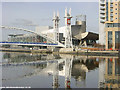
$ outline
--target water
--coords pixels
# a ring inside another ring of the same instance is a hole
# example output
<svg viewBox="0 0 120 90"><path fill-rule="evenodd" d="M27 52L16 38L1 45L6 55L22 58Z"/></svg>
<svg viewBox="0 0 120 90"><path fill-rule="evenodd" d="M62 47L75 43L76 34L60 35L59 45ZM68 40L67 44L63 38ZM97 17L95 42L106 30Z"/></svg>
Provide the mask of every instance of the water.
<svg viewBox="0 0 120 90"><path fill-rule="evenodd" d="M20 53L2 53L2 86L5 87L9 87L7 86L14 87L22 87L41 88L97 88L101 87L105 88L109 87L116 88L120 88L120 60L118 57L114 57L90 56L84 56L78 55L80 56L75 55L55 54L38 54Z"/></svg>

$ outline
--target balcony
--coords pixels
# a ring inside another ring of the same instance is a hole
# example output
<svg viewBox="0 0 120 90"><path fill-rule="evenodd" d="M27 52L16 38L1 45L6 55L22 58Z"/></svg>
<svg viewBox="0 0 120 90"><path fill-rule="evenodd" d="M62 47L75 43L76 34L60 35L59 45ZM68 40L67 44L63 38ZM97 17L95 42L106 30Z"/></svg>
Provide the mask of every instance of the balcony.
<svg viewBox="0 0 120 90"><path fill-rule="evenodd" d="M105 20L102 20L101 18L100 23L105 23Z"/></svg>
<svg viewBox="0 0 120 90"><path fill-rule="evenodd" d="M100 17L101 19L105 19L105 15L101 15Z"/></svg>
<svg viewBox="0 0 120 90"><path fill-rule="evenodd" d="M102 6L105 6L105 2L100 2L101 7Z"/></svg>
<svg viewBox="0 0 120 90"><path fill-rule="evenodd" d="M113 1L109 2L112 4L113 4Z"/></svg>
<svg viewBox="0 0 120 90"><path fill-rule="evenodd" d="M101 9L99 10L105 10L105 7L103 6L99 8Z"/></svg>
<svg viewBox="0 0 120 90"><path fill-rule="evenodd" d="M105 14L105 11L100 11L100 14Z"/></svg>

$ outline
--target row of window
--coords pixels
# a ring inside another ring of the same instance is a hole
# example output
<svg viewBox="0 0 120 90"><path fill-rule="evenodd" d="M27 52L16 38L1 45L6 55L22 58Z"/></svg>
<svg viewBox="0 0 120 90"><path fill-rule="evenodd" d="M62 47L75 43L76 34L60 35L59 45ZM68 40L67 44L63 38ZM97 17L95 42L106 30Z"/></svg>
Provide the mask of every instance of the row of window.
<svg viewBox="0 0 120 90"><path fill-rule="evenodd" d="M110 9L110 11L113 11L113 9ZM117 8L114 9L117 10ZM108 8L107 7L107 9L108 9Z"/></svg>
<svg viewBox="0 0 120 90"><path fill-rule="evenodd" d="M113 12L113 9L110 9L111 12ZM114 19L119 19L117 17ZM113 4L109 5L112 6L113 6ZM113 18L110 20L113 21ZM117 10L117 8L114 9ZM114 14L117 15L117 13ZM117 5L116 3L115 5ZM113 16L113 15L112 14L112 16Z"/></svg>
<svg viewBox="0 0 120 90"><path fill-rule="evenodd" d="M105 23L105 27L120 27L120 23L107 23L106 25Z"/></svg>
<svg viewBox="0 0 120 90"><path fill-rule="evenodd" d="M106 3L106 21L108 21L108 3ZM113 12L112 14L113 10L113 9L110 9L111 14L109 15L113 17ZM119 19L117 17L114 19ZM118 9L116 8L114 9L116 10ZM117 13L114 14L117 15ZM113 21L113 19L110 20ZM112 5L112 4L111 3L111 5Z"/></svg>
<svg viewBox="0 0 120 90"><path fill-rule="evenodd" d="M112 31L109 31L108 34L108 47L109 49L112 48Z"/></svg>
<svg viewBox="0 0 120 90"><path fill-rule="evenodd" d="M106 0L106 21L108 21L108 0Z"/></svg>

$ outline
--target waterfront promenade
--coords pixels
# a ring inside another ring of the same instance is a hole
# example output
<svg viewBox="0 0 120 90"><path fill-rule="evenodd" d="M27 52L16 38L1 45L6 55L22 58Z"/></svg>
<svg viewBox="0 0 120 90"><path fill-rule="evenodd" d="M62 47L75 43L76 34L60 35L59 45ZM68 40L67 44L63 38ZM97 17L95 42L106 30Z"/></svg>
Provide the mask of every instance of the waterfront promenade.
<svg viewBox="0 0 120 90"><path fill-rule="evenodd" d="M8 52L20 52L35 53L51 53L66 54L76 54L79 55L77 54L82 55L99 56L119 56L120 55L120 51L104 51L106 50L102 51L96 51L98 50L94 51L88 50L83 50L85 49L81 50L77 49L73 50L70 48L66 48L68 49L64 48L51 50L49 49L41 49L37 50L31 49L15 49L11 48L13 49L9 48L0 48L0 51L5 52L3 51Z"/></svg>

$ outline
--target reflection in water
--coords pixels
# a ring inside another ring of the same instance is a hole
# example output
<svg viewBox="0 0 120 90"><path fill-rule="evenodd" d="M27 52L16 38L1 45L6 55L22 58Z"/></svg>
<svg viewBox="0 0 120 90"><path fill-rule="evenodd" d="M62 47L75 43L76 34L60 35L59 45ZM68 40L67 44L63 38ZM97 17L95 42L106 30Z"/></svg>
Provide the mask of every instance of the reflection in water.
<svg viewBox="0 0 120 90"><path fill-rule="evenodd" d="M46 83L50 84L52 86L48 86L49 89L49 87L56 88L69 88L92 87L97 87L97 85L95 86L97 80L93 82L93 85L91 85L91 83L90 78L95 77L93 78L97 77L94 73L97 72L94 70L97 70L99 65L99 60L95 58L90 58L86 56L81 56L67 55L57 54L59 55L48 54L44 55L38 54L30 54L12 53L4 53L2 61L3 63L3 86L12 85L13 87L14 83L16 85L23 85L24 79L26 80L27 78L28 82L28 83L24 85L27 86L28 84L32 87L41 88L38 86L43 85L46 85L42 87L47 87ZM48 76L50 78L46 81L39 80L37 79L43 79L40 77L46 77L45 80ZM40 78L36 79L37 83L35 83L31 84L30 82L34 82L36 80L33 78L37 78L38 77ZM49 80L52 76L52 80L53 81ZM91 73L92 71L93 75L91 77ZM118 71L120 70L116 70L116 72ZM37 84L38 84L40 85L37 86ZM97 79L99 78L95 78ZM64 82L64 86L63 84Z"/></svg>
<svg viewBox="0 0 120 90"><path fill-rule="evenodd" d="M103 60L101 60L101 64L99 66L100 75L99 73L100 76L99 85L101 88L120 88L120 59L118 58L107 58Z"/></svg>

